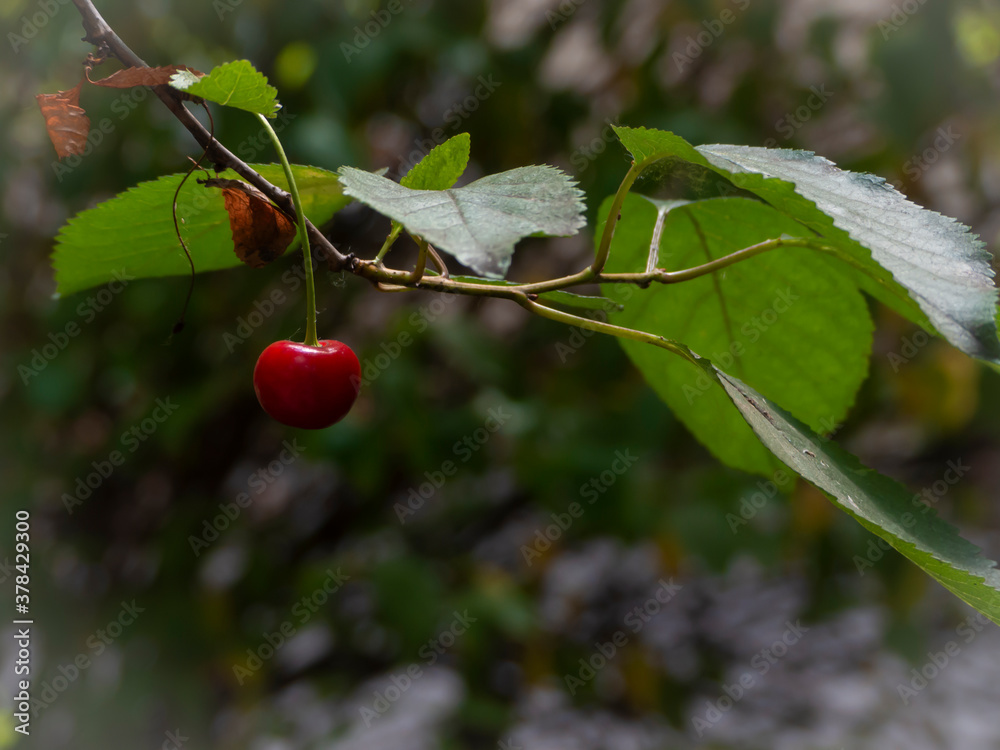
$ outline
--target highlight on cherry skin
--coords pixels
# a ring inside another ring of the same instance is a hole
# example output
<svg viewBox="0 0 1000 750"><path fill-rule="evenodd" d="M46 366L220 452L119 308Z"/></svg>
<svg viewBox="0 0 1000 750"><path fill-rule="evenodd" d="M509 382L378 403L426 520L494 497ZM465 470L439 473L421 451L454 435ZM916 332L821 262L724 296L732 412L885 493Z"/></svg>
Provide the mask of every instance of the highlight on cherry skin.
<svg viewBox="0 0 1000 750"><path fill-rule="evenodd" d="M333 340L320 340L317 347L287 340L271 343L260 355L254 369L253 377L254 389L261 407L275 420L288 426L304 429L321 429L337 423L349 412L358 395L361 379L360 363L352 349L344 343Z"/></svg>

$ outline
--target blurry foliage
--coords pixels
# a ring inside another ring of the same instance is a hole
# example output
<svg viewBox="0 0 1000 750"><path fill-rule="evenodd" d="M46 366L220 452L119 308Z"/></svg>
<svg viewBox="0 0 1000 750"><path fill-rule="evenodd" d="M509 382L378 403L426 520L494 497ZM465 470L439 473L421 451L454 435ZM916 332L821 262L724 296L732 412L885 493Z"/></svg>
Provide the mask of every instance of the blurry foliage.
<svg viewBox="0 0 1000 750"><path fill-rule="evenodd" d="M503 302L379 294L357 279L319 274L320 335L346 340L378 370L345 423L310 435L282 429L258 409L249 379L256 356L271 340L302 335L302 285L289 280L301 258L286 258L261 271L237 270L198 277L185 333L169 338L188 281L138 281L105 302L82 294L55 301L47 253L65 218L142 180L179 171L198 150L155 97L87 88L83 100L95 124L107 117L113 127L87 157L58 179L33 95L75 85L86 47L75 8L60 4L53 17L3 62L1 168L4 178L0 280L2 440L0 539L11 540L14 507L33 510L32 602L36 621L36 691L132 598L146 611L35 723L30 747L154 747L176 726L193 738L186 747L265 747L253 738L286 737L288 747L308 747L358 721L357 703L304 719L304 695L372 703L373 676L401 673L465 609L479 621L441 658L464 679L458 709L431 733L443 747L494 747L521 712L533 686L563 687L562 676L619 626L629 603L649 597L658 577L720 576L749 555L772 577L799 576L808 584L805 613L817 619L869 604L888 610L887 646L918 660L929 629L954 625L921 573L890 554L859 578L854 561L872 538L806 486L779 494L734 534L725 518L756 490L756 479L720 467L693 441L629 366L616 343L530 318ZM562 19L558 3L413 1L346 60L379 3L109 0L100 9L122 38L150 64L183 63L205 71L227 59L248 58L276 84L288 118L282 136L292 162L389 168L391 176L434 130L472 133L472 164L464 180L530 163L555 163L579 177L591 210L618 184L627 164L607 122L667 128L696 143L726 142L810 148L851 169L870 170L896 181L917 201L970 222L993 247L1000 231L1000 150L997 146L1000 17L991 2L930 3L883 39L892 4L753 3L680 70L674 57L732 2L585 1ZM957 522L995 540L1000 394L996 377L935 342L892 364L913 329L882 309L869 380L838 437L870 464L920 488L938 480L947 460L961 457L973 472L937 506ZM724 672L726 643L704 636L691 644L692 669L658 667L649 644L635 640L622 660L624 690L586 688L569 702L632 714L661 713L688 731L687 700ZM587 568L613 539L627 559L652 557L653 579L597 583L557 618L550 612L562 571ZM520 551L626 449L639 459L529 568ZM586 233L578 240L526 241L514 258L514 279L577 267L590 252ZM253 117L216 108L216 135L243 159L273 159ZM329 230L341 248L373 255L388 227L365 212L349 208ZM241 686L232 669L287 619L314 635L288 645ZM61 499L115 449L127 460L69 515ZM189 541L243 491L254 501L196 558ZM403 525L394 509L448 460L458 469ZM351 579L303 624L294 607L340 567ZM224 342L275 288L289 298L231 350ZM18 371L71 323L81 330L25 384ZM179 409L131 450L124 436L150 416L158 399L171 399ZM37 2L0 2L5 27L19 34ZM509 415L501 429L478 442L491 408ZM404 331L413 339L385 368L377 362ZM473 96L480 75L501 83L488 99ZM821 84L832 94L819 109L800 109ZM946 151L932 150L939 127L959 133ZM285 440L301 445L301 458L280 463Z"/></svg>

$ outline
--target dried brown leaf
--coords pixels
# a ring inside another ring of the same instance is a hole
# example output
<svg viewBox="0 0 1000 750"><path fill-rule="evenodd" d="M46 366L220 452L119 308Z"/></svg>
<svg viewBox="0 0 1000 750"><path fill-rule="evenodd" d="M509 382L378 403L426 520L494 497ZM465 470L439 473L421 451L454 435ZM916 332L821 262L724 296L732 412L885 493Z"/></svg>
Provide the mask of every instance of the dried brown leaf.
<svg viewBox="0 0 1000 750"><path fill-rule="evenodd" d="M275 260L283 254L295 237L296 228L293 222L276 208L259 190L243 181L215 178L200 181L204 186L222 188L226 211L229 215L235 253L240 260L253 267L261 267Z"/></svg>
<svg viewBox="0 0 1000 750"><path fill-rule="evenodd" d="M131 67L120 70L104 78L89 82L99 86L115 88L128 88L138 86L148 86L167 85L172 76L182 69L199 76L205 75L198 71L183 65L170 65L157 67Z"/></svg>
<svg viewBox="0 0 1000 750"><path fill-rule="evenodd" d="M47 131L59 159L74 155L83 154L90 128L90 122L84 110L79 106L79 102L83 79L79 84L71 90L59 92L55 94L40 94L35 96L45 120Z"/></svg>

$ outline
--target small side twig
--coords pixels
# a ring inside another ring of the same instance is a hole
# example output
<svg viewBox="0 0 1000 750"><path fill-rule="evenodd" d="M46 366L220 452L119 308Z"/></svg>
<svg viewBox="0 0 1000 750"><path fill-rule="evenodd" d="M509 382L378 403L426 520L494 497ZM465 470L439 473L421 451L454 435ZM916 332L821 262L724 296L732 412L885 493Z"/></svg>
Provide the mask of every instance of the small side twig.
<svg viewBox="0 0 1000 750"><path fill-rule="evenodd" d="M441 255L436 251L434 247L428 244L427 249L428 253L436 268L443 278L449 279L450 275L449 271Z"/></svg>
<svg viewBox="0 0 1000 750"><path fill-rule="evenodd" d="M415 286L419 284L424 275L428 253L429 246L426 240L419 238L414 238L417 240L419 251L418 257L413 271L407 276L406 280L407 284Z"/></svg>

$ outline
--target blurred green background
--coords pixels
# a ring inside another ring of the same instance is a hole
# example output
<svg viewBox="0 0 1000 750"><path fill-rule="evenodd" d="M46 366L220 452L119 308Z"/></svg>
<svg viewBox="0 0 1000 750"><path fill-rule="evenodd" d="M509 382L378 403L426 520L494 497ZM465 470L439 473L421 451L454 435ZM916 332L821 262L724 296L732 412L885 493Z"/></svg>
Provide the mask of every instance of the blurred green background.
<svg viewBox="0 0 1000 750"><path fill-rule="evenodd" d="M32 676L36 710L28 740L13 731L14 625L0 624L0 748L523 748L527 749L1000 747L1000 637L962 605L807 487L786 482L774 494L763 479L723 468L670 416L610 339L580 336L504 302L381 294L357 278L320 273L320 335L349 342L375 375L344 423L316 434L285 429L262 414L250 384L255 357L272 340L302 336L304 301L294 256L261 270L239 269L199 277L184 333L169 339L188 280L143 281L56 300L48 253L68 217L143 180L183 170L199 150L154 96L88 87L81 100L95 125L108 117L109 131L84 159L59 167L33 96L75 86L86 52L78 12L63 0L0 0L6 42L0 91L2 210L0 221L0 478L0 590L12 613L14 510L31 511ZM435 130L472 133L472 163L465 179L537 162L559 165L578 178L592 210L616 187L628 165L608 123L665 128L696 142L810 148L847 168L880 173L919 203L968 222L994 250L1000 233L1000 4L993 2L577 0L278 2L270 0L107 0L97 5L122 38L150 64L182 63L201 69L244 57L269 76L284 106L282 138L291 160L333 169L344 163L399 174ZM838 439L868 464L936 497L936 507L995 558L1000 552L1000 379L873 304L878 324L869 379ZM589 229L576 238L523 243L510 276L529 280L578 269L592 252ZM384 238L388 223L352 206L328 230L340 248L371 257ZM215 109L216 135L246 161L275 159L250 115ZM948 656L922 688L911 669L928 675L929 652ZM951 461L969 468L938 494ZM274 289L287 301L266 308ZM586 511L567 523L574 501Z"/></svg>

